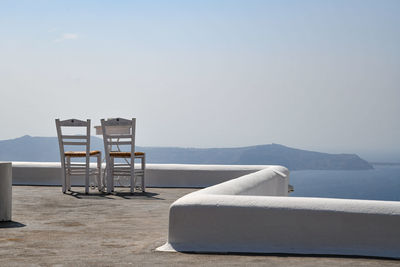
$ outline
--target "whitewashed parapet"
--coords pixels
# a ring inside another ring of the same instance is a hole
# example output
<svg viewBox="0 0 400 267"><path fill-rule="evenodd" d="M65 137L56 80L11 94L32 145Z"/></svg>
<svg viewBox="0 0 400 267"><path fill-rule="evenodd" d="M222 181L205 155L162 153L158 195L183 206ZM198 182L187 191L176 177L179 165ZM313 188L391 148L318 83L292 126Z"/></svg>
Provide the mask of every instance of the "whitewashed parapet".
<svg viewBox="0 0 400 267"><path fill-rule="evenodd" d="M146 164L146 187L197 187L201 188L213 185L232 179L266 168L268 166L262 165L200 165L178 164ZM61 167L60 163L54 162L13 162L13 184L18 185L61 185ZM72 176L71 179L72 185L84 185L84 177ZM93 163L92 167L95 167L95 163ZM106 166L103 163L103 168Z"/></svg>
<svg viewBox="0 0 400 267"><path fill-rule="evenodd" d="M288 177L287 169L276 166L189 194L179 199L171 205L170 209L168 242L157 250L166 251L211 252L266 253L325 254L371 256L400 258L400 202L315 198L304 198L286 197Z"/></svg>
<svg viewBox="0 0 400 267"><path fill-rule="evenodd" d="M7 221L11 221L12 217L12 166L11 162L0 162L0 222Z"/></svg>

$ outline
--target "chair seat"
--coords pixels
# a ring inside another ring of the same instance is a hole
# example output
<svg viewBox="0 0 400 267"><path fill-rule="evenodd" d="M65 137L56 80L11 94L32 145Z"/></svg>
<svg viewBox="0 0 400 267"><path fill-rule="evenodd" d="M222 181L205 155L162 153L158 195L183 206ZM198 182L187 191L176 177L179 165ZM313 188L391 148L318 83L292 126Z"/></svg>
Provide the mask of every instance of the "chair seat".
<svg viewBox="0 0 400 267"><path fill-rule="evenodd" d="M131 157L131 152L117 152L114 151L110 152L110 156L112 157L121 158ZM146 154L143 152L135 152L134 155L137 156L143 156Z"/></svg>
<svg viewBox="0 0 400 267"><path fill-rule="evenodd" d="M86 157L86 152L84 151L67 151L69 152L65 152L65 156L74 157ZM101 152L97 150L93 150L95 151L90 151L90 156L94 156L100 154Z"/></svg>

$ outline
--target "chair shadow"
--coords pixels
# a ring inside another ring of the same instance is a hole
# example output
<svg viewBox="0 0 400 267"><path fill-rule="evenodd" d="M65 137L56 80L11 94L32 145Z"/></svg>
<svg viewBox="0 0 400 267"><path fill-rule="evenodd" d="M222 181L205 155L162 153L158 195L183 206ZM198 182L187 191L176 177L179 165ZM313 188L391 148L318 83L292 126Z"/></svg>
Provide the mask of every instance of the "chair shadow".
<svg viewBox="0 0 400 267"><path fill-rule="evenodd" d="M134 192L133 194L129 192L115 192L115 190L112 194L112 195L126 199L148 199L161 200L165 200L165 199L157 197L155 197L159 195L158 193L146 192Z"/></svg>
<svg viewBox="0 0 400 267"><path fill-rule="evenodd" d="M107 194L103 192L98 192L86 194L83 192L75 191L71 190L66 192L65 195L77 198L78 199L114 199Z"/></svg>
<svg viewBox="0 0 400 267"><path fill-rule="evenodd" d="M116 198L114 197L119 197L125 199L142 199L161 200L165 200L165 199L157 197L155 197L159 195L158 193L146 192L136 192L132 193L128 192L121 192L115 191L110 194L109 194L105 192L100 192L85 194L86 193L70 190L66 195L74 197L78 199L108 199L112 200Z"/></svg>
<svg viewBox="0 0 400 267"><path fill-rule="evenodd" d="M27 225L18 222L12 221L9 221L5 222L0 222L0 228L17 228L24 227Z"/></svg>

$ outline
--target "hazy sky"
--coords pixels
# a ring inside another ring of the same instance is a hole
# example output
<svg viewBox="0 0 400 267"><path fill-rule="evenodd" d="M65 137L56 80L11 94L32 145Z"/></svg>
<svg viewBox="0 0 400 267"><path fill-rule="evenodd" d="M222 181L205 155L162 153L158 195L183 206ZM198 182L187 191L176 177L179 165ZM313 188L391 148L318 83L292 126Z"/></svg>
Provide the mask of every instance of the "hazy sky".
<svg viewBox="0 0 400 267"><path fill-rule="evenodd" d="M35 136L56 136L54 118L91 118L94 125L103 117L137 117L137 145L152 146L223 147L278 143L299 148L330 152L358 153L368 159L400 161L400 0L346 1L216 1L6 1L0 0L0 139L14 138L27 134Z"/></svg>

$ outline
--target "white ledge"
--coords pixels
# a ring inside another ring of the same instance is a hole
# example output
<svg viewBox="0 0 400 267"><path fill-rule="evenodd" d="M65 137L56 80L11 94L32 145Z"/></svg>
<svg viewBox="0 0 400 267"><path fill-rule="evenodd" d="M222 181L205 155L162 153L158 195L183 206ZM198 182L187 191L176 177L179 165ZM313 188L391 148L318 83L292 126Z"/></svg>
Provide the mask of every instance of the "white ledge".
<svg viewBox="0 0 400 267"><path fill-rule="evenodd" d="M297 198L287 197L288 170L283 167L271 166L263 170L189 194L179 199L170 206L168 242L157 250L164 251L210 252L265 253L328 254L388 257L400 258L400 202L316 198Z"/></svg>
<svg viewBox="0 0 400 267"><path fill-rule="evenodd" d="M213 185L251 173L268 167L264 165L199 165L177 164L146 164L146 187L196 187L201 188ZM13 174L13 184L18 185L61 185L61 168L60 163L54 162L12 162ZM84 178L72 176L72 185L84 185Z"/></svg>
<svg viewBox="0 0 400 267"><path fill-rule="evenodd" d="M12 171L11 162L0 162L0 222L7 221L11 221L12 217Z"/></svg>

